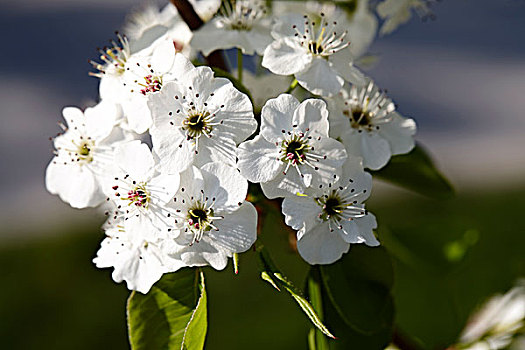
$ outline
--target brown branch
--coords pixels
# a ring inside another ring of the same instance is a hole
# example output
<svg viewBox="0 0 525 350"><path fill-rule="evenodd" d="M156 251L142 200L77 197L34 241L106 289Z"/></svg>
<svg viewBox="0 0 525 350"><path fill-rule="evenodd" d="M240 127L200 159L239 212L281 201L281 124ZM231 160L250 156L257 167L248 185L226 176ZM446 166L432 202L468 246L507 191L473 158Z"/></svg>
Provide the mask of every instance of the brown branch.
<svg viewBox="0 0 525 350"><path fill-rule="evenodd" d="M200 28L204 23L202 19L198 15L191 4L188 0L170 0L171 2L177 9L182 18L191 30L194 31ZM218 50L213 52L205 58L209 66L216 67L228 72L229 71L222 54L222 50Z"/></svg>

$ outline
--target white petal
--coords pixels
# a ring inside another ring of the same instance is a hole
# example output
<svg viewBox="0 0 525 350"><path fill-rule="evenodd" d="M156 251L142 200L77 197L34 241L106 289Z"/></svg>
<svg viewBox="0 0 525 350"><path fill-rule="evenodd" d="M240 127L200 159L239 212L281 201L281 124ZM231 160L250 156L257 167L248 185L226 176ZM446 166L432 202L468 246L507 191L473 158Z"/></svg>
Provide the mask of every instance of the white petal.
<svg viewBox="0 0 525 350"><path fill-rule="evenodd" d="M206 236L199 242L191 246L187 246L179 253L182 260L187 266L204 266L209 265L218 270L223 270L227 266L228 252L214 245L212 241Z"/></svg>
<svg viewBox="0 0 525 350"><path fill-rule="evenodd" d="M119 105L108 101L102 101L95 106L85 110L86 128L87 133L92 139L99 140L109 136L115 125L122 115L122 111Z"/></svg>
<svg viewBox="0 0 525 350"><path fill-rule="evenodd" d="M351 221L342 221L343 230L336 229L341 235L345 242L350 243L364 243L369 246L378 246L379 243L374 234L373 229L377 228L377 224L376 219L374 215L369 213L363 217L359 218L355 218Z"/></svg>
<svg viewBox="0 0 525 350"><path fill-rule="evenodd" d="M167 175L169 174L161 174L151 179L148 183L148 188L153 193L160 199L160 203L166 203L173 199L174 195L178 191L180 182L180 178L179 174Z"/></svg>
<svg viewBox="0 0 525 350"><path fill-rule="evenodd" d="M252 140L240 144L237 150L238 160L237 165L241 173L245 178L254 183L267 182L273 179L283 169L283 165L279 159L279 151L275 144L268 142L260 135L258 135Z"/></svg>
<svg viewBox="0 0 525 350"><path fill-rule="evenodd" d="M272 43L273 39L270 33L269 25L259 23L254 26L250 32L245 32L246 37L249 41L252 49L256 53L261 56L264 55L265 49ZM250 54L247 52L243 51L243 53Z"/></svg>
<svg viewBox="0 0 525 350"><path fill-rule="evenodd" d="M234 136L234 140L236 144L241 142L254 133L257 128L257 123L253 114L253 107L248 96L238 91L228 79L222 78L214 78L207 81L210 90L215 94L208 99L208 104L217 107L221 105L225 107L220 108L216 115L217 119L222 119L223 124L217 127L218 130L227 132Z"/></svg>
<svg viewBox="0 0 525 350"><path fill-rule="evenodd" d="M184 77L187 72L195 68L194 66L189 59L185 57L182 53L177 53L174 58L174 62L170 71L170 74L173 75L174 79L177 79L181 77ZM164 85L163 90L165 87Z"/></svg>
<svg viewBox="0 0 525 350"><path fill-rule="evenodd" d="M277 40L268 46L264 52L262 63L262 66L269 69L272 73L282 75L292 75L307 69L312 63L312 56L298 42L291 38L286 37Z"/></svg>
<svg viewBox="0 0 525 350"><path fill-rule="evenodd" d="M171 174L179 173L187 169L194 162L195 156L195 147L192 140L187 140L185 136L180 131L176 130L169 138L155 135L152 135L152 142L154 146L155 153L160 157L160 164L161 170Z"/></svg>
<svg viewBox="0 0 525 350"><path fill-rule="evenodd" d="M285 223L295 230L301 229L307 221L311 222L317 219L318 216L321 212L321 207L314 201L312 197L295 196L285 197L282 203L282 211L285 216Z"/></svg>
<svg viewBox="0 0 525 350"><path fill-rule="evenodd" d="M205 194L210 197L215 197L216 199L214 207L218 210L229 212L236 211L239 207L239 203L243 203L246 197L248 189L248 183L238 170L232 167L219 163L208 163L202 167L202 169L205 181ZM206 175L206 171L216 177L219 181L217 185L213 184Z"/></svg>
<svg viewBox="0 0 525 350"><path fill-rule="evenodd" d="M337 72L331 68L329 62L322 58L316 57L318 58L313 59L312 64L306 69L295 74L296 78L300 85L309 91L314 94L328 97L338 93L341 89L344 82L343 78L339 76Z"/></svg>
<svg viewBox="0 0 525 350"><path fill-rule="evenodd" d="M327 223L321 223L306 232L297 240L297 248L302 258L310 264L329 264L334 262L341 258L344 253L348 252L350 245L343 240L340 235L335 232L330 232L329 228Z"/></svg>
<svg viewBox="0 0 525 350"><path fill-rule="evenodd" d="M219 246L224 250L228 252L230 257L232 253L241 253L247 251L257 239L257 212L254 206L250 203L245 201L234 213L224 215L224 219L215 221L214 224L218 229L218 231L212 230L208 233L209 236L214 245Z"/></svg>
<svg viewBox="0 0 525 350"><path fill-rule="evenodd" d="M50 193L59 195L62 200L68 203L75 208L95 207L104 200L104 195L101 190L98 182L94 174L87 167L74 164L69 165L59 164L54 164L53 160L48 166L46 170L46 188Z"/></svg>
<svg viewBox="0 0 525 350"><path fill-rule="evenodd" d="M280 142L283 138L283 130L286 132L293 130L292 125L292 120L294 111L299 105L299 101L293 96L289 94L281 94L276 98L268 100L262 109L261 116L261 129L260 133L268 142Z"/></svg>
<svg viewBox="0 0 525 350"><path fill-rule="evenodd" d="M237 47L241 43L239 40L239 32L234 30L229 30L220 25L220 19L216 18L210 21L193 33L193 36L190 45L196 49L202 51L203 55L207 56L212 52L218 49L227 49ZM253 51L249 53L247 54L253 54Z"/></svg>
<svg viewBox="0 0 525 350"><path fill-rule="evenodd" d="M369 11L367 7L367 2L360 2L359 5L363 3L362 10L358 8L358 12L353 17L348 28L350 43L350 49L354 57L358 58L365 54L373 41L377 31L378 22L375 16L371 13Z"/></svg>
<svg viewBox="0 0 525 350"><path fill-rule="evenodd" d="M85 123L85 118L83 112L79 108L75 107L65 107L62 111L63 116L66 121L68 128L72 128L76 125L80 125L84 123Z"/></svg>
<svg viewBox="0 0 525 350"><path fill-rule="evenodd" d="M321 136L328 136L328 130L329 126L328 121L328 112L325 101L318 99L309 99L302 102L294 112L292 124L297 125L299 129L305 131L310 130L314 131Z"/></svg>
<svg viewBox="0 0 525 350"><path fill-rule="evenodd" d="M145 96L139 95L136 92L131 99L126 100L122 102L122 106L125 116L127 117L129 128L133 131L139 134L146 132L151 125L152 121L151 114L147 104L147 100Z"/></svg>
<svg viewBox="0 0 525 350"><path fill-rule="evenodd" d="M347 81L355 85L361 86L367 83L366 77L352 64L353 58L349 47L330 56L329 60L334 70L336 73Z"/></svg>
<svg viewBox="0 0 525 350"><path fill-rule="evenodd" d="M319 140L317 140L312 144L315 146L312 152L318 155L326 156L326 159L321 159L317 162L313 161L311 163L318 168L317 169L306 166L303 166L304 170L304 173L309 173L313 175L312 187L315 187L333 181L334 176L339 177L341 174L341 169L344 163L347 159L347 153L343 144L333 139L327 137L323 137Z"/></svg>
<svg viewBox="0 0 525 350"><path fill-rule="evenodd" d="M356 200L360 203L364 202L371 194L372 184L372 177L369 173L364 171L362 163L362 158L353 156L349 156L347 160L343 166L343 170L341 178L341 184L346 185L351 183L356 193L362 192L362 194L353 199Z"/></svg>
<svg viewBox="0 0 525 350"><path fill-rule="evenodd" d="M127 98L127 90L123 84L122 76L119 74L106 74L101 77L99 87L99 92L101 100L107 100L116 103L120 103L123 99Z"/></svg>
<svg viewBox="0 0 525 350"><path fill-rule="evenodd" d="M392 151L392 155L408 153L414 148L415 144L413 137L416 131L416 125L414 120L401 117L397 112L391 114L392 118L391 122L380 125L379 134L389 142Z"/></svg>
<svg viewBox="0 0 525 350"><path fill-rule="evenodd" d="M151 64L154 70L161 73L168 72L172 68L174 61L176 51L173 42L170 37L162 40L158 43L153 51L151 58L150 57Z"/></svg>
<svg viewBox="0 0 525 350"><path fill-rule="evenodd" d="M147 182L152 176L154 172L154 160L148 146L139 140L129 141L118 146L115 152L115 159L119 167L134 180L138 182Z"/></svg>
<svg viewBox="0 0 525 350"><path fill-rule="evenodd" d="M363 167L374 170L378 170L388 163L391 153L389 144L386 140L376 133L371 133L365 132L359 133L355 131L352 131L342 136L342 139L348 154L354 156L363 158Z"/></svg>
<svg viewBox="0 0 525 350"><path fill-rule="evenodd" d="M340 138L344 134L350 131L351 127L349 120L342 112L344 105L344 101L339 93L336 97L335 95L334 98L328 99L327 104L329 112L329 133L330 137L335 138Z"/></svg>
<svg viewBox="0 0 525 350"><path fill-rule="evenodd" d="M194 165L201 166L210 162L220 162L231 166L235 166L236 158L236 145L231 134L227 133L220 133L213 137L209 138L205 136L201 136L198 142L198 154L195 155ZM193 140L188 141L193 143Z"/></svg>
<svg viewBox="0 0 525 350"><path fill-rule="evenodd" d="M272 199L280 197L285 197L299 194L305 192L307 186L305 186L303 178L299 176L298 172L291 166L289 170L285 175L281 172L278 173L276 177L269 182L261 183L261 187L264 193L267 198Z"/></svg>

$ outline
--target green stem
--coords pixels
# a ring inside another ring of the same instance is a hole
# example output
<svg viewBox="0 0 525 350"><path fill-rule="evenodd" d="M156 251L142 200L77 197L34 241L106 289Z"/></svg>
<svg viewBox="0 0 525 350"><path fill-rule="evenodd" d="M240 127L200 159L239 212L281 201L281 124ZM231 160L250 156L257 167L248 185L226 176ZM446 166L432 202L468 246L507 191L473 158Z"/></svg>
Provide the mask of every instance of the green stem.
<svg viewBox="0 0 525 350"><path fill-rule="evenodd" d="M290 93L295 89L298 84L297 78L296 80L294 77L294 79L287 90L286 91L285 93Z"/></svg>
<svg viewBox="0 0 525 350"><path fill-rule="evenodd" d="M243 55L241 49L237 49L237 66L238 80L241 84L242 83L243 69Z"/></svg>
<svg viewBox="0 0 525 350"><path fill-rule="evenodd" d="M323 312L322 297L321 282L320 271L318 266L314 265L312 268L312 278L308 278L308 292L310 301L312 306L315 310L322 322L323 319ZM320 330L316 329L314 334L310 333L308 339L310 349L323 350L328 349L328 344L327 340Z"/></svg>

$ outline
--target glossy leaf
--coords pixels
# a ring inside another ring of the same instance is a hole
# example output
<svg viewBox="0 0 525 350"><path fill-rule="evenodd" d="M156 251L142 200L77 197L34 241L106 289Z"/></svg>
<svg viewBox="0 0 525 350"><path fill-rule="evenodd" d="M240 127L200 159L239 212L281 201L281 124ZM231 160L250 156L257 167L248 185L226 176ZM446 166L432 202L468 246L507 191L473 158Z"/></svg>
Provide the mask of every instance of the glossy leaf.
<svg viewBox="0 0 525 350"><path fill-rule="evenodd" d="M185 349L194 350L203 349L207 330L207 299L203 273L198 269L185 268L175 273L165 274L162 279L155 284L148 294L132 293L128 301L128 324L130 342L133 350L152 349Z"/></svg>
<svg viewBox="0 0 525 350"><path fill-rule="evenodd" d="M321 284L322 316L325 323L338 337L334 340L329 340L328 345L330 349L345 349L349 348L366 349L382 349L390 342L392 333L394 310L393 299L390 292L393 282L393 271L391 261L385 249L381 247L372 248L362 245L353 245L349 253L344 255L342 259L331 265L314 266L310 271L307 282L309 286ZM312 347L312 342L318 343L318 335L310 333L309 338L310 347L318 349L318 345Z"/></svg>
<svg viewBox="0 0 525 350"><path fill-rule="evenodd" d="M427 196L439 198L450 198L454 193L453 188L446 178L437 170L432 160L424 148L418 143L415 148L408 154L393 156L388 164L382 169L375 171L370 171L373 176Z"/></svg>
<svg viewBox="0 0 525 350"><path fill-rule="evenodd" d="M357 331L364 334L374 333L386 325L391 324L393 315L389 305L392 299L390 292L393 282L393 269L391 261L385 249L381 247L368 247L364 245L354 245L348 254L344 255L342 259L331 265L321 266L321 275L326 292L334 308L338 312L339 316L348 326Z"/></svg>

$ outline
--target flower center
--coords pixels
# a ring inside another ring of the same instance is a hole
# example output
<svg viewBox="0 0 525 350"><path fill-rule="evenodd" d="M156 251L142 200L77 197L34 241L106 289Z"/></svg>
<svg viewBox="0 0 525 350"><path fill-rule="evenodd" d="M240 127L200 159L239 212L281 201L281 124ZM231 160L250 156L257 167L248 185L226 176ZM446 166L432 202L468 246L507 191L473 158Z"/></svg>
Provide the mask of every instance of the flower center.
<svg viewBox="0 0 525 350"><path fill-rule="evenodd" d="M260 1L246 0L235 0L233 7L230 1L223 2L224 6L221 6L220 12L226 27L232 30L247 31L251 30L254 24L266 15L266 7L264 3Z"/></svg>
<svg viewBox="0 0 525 350"><path fill-rule="evenodd" d="M90 72L89 75L100 78L106 74L112 74L119 75L124 73L126 63L131 54L128 40L126 36L122 35L117 32L117 41L111 40L112 46L99 49L101 63L91 60L88 62L99 72Z"/></svg>
<svg viewBox="0 0 525 350"><path fill-rule="evenodd" d="M210 113L205 111L198 113L191 113L183 122L183 127L186 131L188 138L197 138L204 134L208 134L212 131L213 127L210 125L209 120Z"/></svg>
<svg viewBox="0 0 525 350"><path fill-rule="evenodd" d="M330 22L326 21L324 13L321 13L320 16L313 15L311 20L308 15L304 16L305 20L302 32L296 24L291 27L295 30L295 37L299 40L301 45L307 49L312 55L319 56L326 58L331 55L347 47L350 43L344 40L348 31L346 31L339 33L336 30L337 22Z"/></svg>
<svg viewBox="0 0 525 350"><path fill-rule="evenodd" d="M372 127L372 117L369 112L360 108L355 108L357 109L343 111L343 114L348 117L352 127L355 129L366 128Z"/></svg>
<svg viewBox="0 0 525 350"><path fill-rule="evenodd" d="M306 155L310 149L310 147L302 134L294 135L291 139L282 141L281 154L281 161L291 163L292 165L303 164L306 159Z"/></svg>
<svg viewBox="0 0 525 350"><path fill-rule="evenodd" d="M75 152L75 154L77 162L90 163L92 162L94 158L93 156L94 142L90 139L85 139L80 142Z"/></svg>
<svg viewBox="0 0 525 350"><path fill-rule="evenodd" d="M213 224L214 220L222 219L224 217L215 217L213 209L212 210L213 202L208 208L205 201L201 201L199 200L193 204L187 213L186 220L187 226L192 233L194 234L193 239L190 245L192 245L196 242L198 243L202 238L205 233L213 229L218 230Z"/></svg>
<svg viewBox="0 0 525 350"><path fill-rule="evenodd" d="M321 220L326 221L333 219L338 222L342 217L343 212L347 205L340 197L336 191L331 191L329 195L315 199L318 205L322 206L322 211L319 217Z"/></svg>
<svg viewBox="0 0 525 350"><path fill-rule="evenodd" d="M310 41L308 44L308 49L312 54L316 55L320 55L324 50L322 46L317 42L314 41Z"/></svg>
<svg viewBox="0 0 525 350"><path fill-rule="evenodd" d="M137 207L148 208L150 200L150 194L146 188L146 184L142 183L130 190L128 190L127 197L123 197L120 199L129 201L128 206L133 205Z"/></svg>
<svg viewBox="0 0 525 350"><path fill-rule="evenodd" d="M160 91L162 87L162 77L156 76L150 74L144 77L145 83L143 84L138 84L143 87L140 91L143 95L147 95L149 93Z"/></svg>

